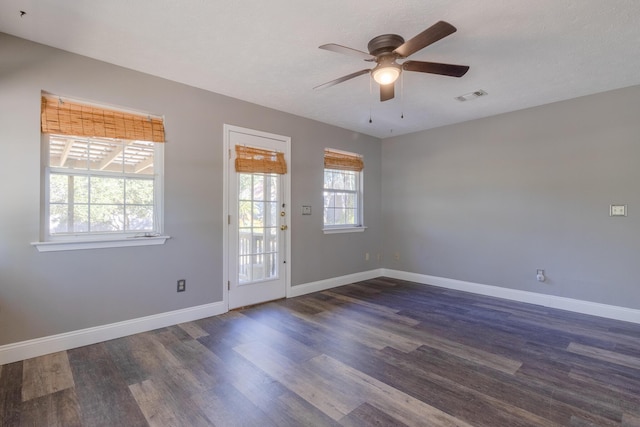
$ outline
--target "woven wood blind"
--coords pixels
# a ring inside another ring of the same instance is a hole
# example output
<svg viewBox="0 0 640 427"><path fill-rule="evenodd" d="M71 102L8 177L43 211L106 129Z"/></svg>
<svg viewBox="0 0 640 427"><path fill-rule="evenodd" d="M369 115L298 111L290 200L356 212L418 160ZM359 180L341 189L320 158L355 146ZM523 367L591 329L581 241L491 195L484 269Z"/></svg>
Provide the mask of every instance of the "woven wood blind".
<svg viewBox="0 0 640 427"><path fill-rule="evenodd" d="M324 156L324 167L330 169L357 171L362 171L364 168L363 156L325 149Z"/></svg>
<svg viewBox="0 0 640 427"><path fill-rule="evenodd" d="M107 109L49 96L43 96L41 111L41 132L46 133L91 137L102 137L135 140L149 141L161 143L165 141L164 124L161 118L147 116Z"/></svg>
<svg viewBox="0 0 640 427"><path fill-rule="evenodd" d="M287 165L284 157L284 153L278 152L252 147L235 145L236 154L235 167L237 172L258 173L266 173L287 174Z"/></svg>

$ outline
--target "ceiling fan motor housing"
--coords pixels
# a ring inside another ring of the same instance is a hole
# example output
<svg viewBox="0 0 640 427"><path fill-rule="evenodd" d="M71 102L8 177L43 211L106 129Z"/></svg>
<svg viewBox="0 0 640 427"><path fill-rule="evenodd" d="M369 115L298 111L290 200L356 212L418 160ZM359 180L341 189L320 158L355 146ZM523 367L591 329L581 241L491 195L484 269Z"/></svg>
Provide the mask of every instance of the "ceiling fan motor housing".
<svg viewBox="0 0 640 427"><path fill-rule="evenodd" d="M390 54L394 50L405 42L404 38L398 35L394 34L384 34L386 35L381 35L374 38L368 43L368 48L370 55L377 56L385 53Z"/></svg>

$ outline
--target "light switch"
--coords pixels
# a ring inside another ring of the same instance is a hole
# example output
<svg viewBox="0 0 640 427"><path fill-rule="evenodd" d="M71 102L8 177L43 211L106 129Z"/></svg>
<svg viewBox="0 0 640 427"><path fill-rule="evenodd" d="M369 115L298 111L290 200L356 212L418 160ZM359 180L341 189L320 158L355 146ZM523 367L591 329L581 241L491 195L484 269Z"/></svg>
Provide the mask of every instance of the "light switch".
<svg viewBox="0 0 640 427"><path fill-rule="evenodd" d="M610 216L627 216L626 209L627 205L610 205Z"/></svg>
<svg viewBox="0 0 640 427"><path fill-rule="evenodd" d="M303 204L302 209L302 215L311 215L311 206L304 206Z"/></svg>

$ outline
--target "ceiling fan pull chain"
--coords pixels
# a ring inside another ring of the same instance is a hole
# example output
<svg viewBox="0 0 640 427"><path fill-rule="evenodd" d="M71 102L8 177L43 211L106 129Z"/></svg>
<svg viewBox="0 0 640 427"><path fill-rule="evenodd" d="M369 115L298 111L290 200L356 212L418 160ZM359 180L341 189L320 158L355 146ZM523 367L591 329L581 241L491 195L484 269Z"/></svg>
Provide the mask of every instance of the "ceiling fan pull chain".
<svg viewBox="0 0 640 427"><path fill-rule="evenodd" d="M401 76L400 87L401 85L401 95L400 93L401 101L401 119L404 119L404 77L404 73L402 73Z"/></svg>
<svg viewBox="0 0 640 427"><path fill-rule="evenodd" d="M372 100L373 94L372 83L372 79L369 79L369 84L370 94L369 101L370 107L369 105L370 113L369 122L371 125L372 121L372 107L373 103Z"/></svg>

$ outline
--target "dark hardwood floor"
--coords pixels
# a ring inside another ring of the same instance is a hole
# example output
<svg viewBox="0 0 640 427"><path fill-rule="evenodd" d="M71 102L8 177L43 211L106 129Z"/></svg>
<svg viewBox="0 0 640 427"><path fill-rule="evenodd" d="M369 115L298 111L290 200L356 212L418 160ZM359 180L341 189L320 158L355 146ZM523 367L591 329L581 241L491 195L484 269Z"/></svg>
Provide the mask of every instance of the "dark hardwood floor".
<svg viewBox="0 0 640 427"><path fill-rule="evenodd" d="M214 317L6 365L0 366L0 417L2 426L437 426L640 426L640 325L604 319L385 278L380 278L296 298L278 301Z"/></svg>

